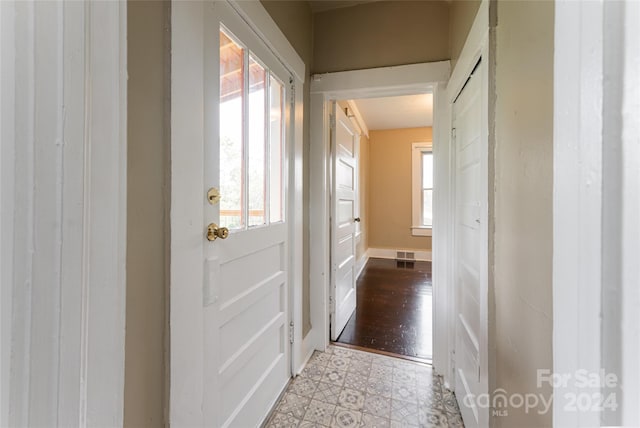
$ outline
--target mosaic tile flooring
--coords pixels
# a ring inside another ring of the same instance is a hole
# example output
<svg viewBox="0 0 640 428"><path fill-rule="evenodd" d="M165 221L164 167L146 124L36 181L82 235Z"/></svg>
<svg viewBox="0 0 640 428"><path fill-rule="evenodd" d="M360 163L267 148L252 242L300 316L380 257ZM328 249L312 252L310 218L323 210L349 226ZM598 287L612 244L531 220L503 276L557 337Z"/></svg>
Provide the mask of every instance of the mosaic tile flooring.
<svg viewBox="0 0 640 428"><path fill-rule="evenodd" d="M325 353L315 352L301 374L292 381L266 424L267 428L294 427L376 427L401 428L424 427L464 427L454 395L442 385L441 377L435 374L429 366L395 358L339 347L331 345Z"/></svg>

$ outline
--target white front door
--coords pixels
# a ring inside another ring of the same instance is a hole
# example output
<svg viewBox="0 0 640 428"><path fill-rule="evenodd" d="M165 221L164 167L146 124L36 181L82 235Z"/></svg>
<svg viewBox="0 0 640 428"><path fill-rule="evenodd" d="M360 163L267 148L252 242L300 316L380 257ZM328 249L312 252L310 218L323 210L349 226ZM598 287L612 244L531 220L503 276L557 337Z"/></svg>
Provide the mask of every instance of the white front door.
<svg viewBox="0 0 640 428"><path fill-rule="evenodd" d="M356 191L357 169L356 149L359 137L345 113L333 101L332 106L331 135L332 159L332 172L331 257L332 270L331 275L331 340L336 340L356 308L355 238L357 217L356 208Z"/></svg>
<svg viewBox="0 0 640 428"><path fill-rule="evenodd" d="M457 310L456 323L455 357L456 373L456 393L466 427L485 426L488 422L488 411L487 407L477 406L474 398L487 392L487 376L484 362L487 332L486 309L486 250L482 247L486 239L486 177L486 161L482 156L487 150L482 125L483 118L482 101L482 62L476 68L453 105L453 116L455 159L455 184L456 200L455 223L455 297Z"/></svg>
<svg viewBox="0 0 640 428"><path fill-rule="evenodd" d="M290 108L290 75L258 36L227 2L201 3L201 13L186 14L191 6L175 5L182 20L173 29L186 34L202 19L202 46L176 44L174 50L194 50L195 55L201 55L202 90L200 100L194 97L187 107L201 107L203 152L197 157L203 162L172 172L189 178L201 167L200 182L191 185L201 191L202 237L175 237L188 243L190 248L202 247L200 264L203 268L202 298L180 308L173 305L171 309L201 314L202 330L188 339L200 342L201 355L191 356L194 365L202 359L201 377L184 384L189 389L201 382L202 405L202 425L212 427L256 427L263 421L291 376L289 331L288 249L285 188L288 131ZM172 385L171 405L175 412L184 412L186 397ZM172 327L172 350L191 332ZM172 112L174 123L181 123L187 111L182 103ZM172 281L172 301L180 301L181 285L178 278ZM172 206L173 221L178 223L181 207ZM189 361L171 359L172 370ZM189 141L173 141L175 150ZM171 254L176 260L185 257L184 253ZM185 96L173 90L176 99ZM180 81L181 87L195 83ZM188 70L199 68L196 61ZM177 69L183 70L187 65L180 64Z"/></svg>

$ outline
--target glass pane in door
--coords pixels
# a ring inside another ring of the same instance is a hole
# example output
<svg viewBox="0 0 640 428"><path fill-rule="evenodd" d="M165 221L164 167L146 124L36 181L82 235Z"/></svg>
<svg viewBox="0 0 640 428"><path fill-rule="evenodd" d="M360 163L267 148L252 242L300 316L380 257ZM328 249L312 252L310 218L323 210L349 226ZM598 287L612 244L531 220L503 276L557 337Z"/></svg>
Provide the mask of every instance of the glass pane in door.
<svg viewBox="0 0 640 428"><path fill-rule="evenodd" d="M244 196L243 145L243 132L244 68L244 49L221 30L220 36L220 192L222 197L220 203L220 225L233 229L243 228L245 221L243 216Z"/></svg>
<svg viewBox="0 0 640 428"><path fill-rule="evenodd" d="M266 109L266 94L265 90L266 76L266 70L250 55L249 60L249 100L248 123L249 134L248 161L248 190L249 226L256 226L265 224L266 220L265 209L265 169L266 135L265 121Z"/></svg>
<svg viewBox="0 0 640 428"><path fill-rule="evenodd" d="M282 198L283 186L283 173L282 169L283 151L283 120L284 116L283 91L283 85L271 75L270 80L270 112L269 116L270 124L270 132L269 136L270 150L270 181L269 185L270 201L270 223L278 222L283 220Z"/></svg>

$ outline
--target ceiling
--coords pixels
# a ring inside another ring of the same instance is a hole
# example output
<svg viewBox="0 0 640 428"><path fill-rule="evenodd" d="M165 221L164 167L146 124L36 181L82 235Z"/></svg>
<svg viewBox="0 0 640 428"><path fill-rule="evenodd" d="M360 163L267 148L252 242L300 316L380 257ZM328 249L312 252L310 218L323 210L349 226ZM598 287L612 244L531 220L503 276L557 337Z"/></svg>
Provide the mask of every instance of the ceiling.
<svg viewBox="0 0 640 428"><path fill-rule="evenodd" d="M329 10L342 8L354 6L381 0L344 0L340 1L330 0L310 0L309 3L311 7L313 13L321 12Z"/></svg>
<svg viewBox="0 0 640 428"><path fill-rule="evenodd" d="M354 100L356 107L369 130L399 129L406 128L432 126L433 118L433 94L420 94L415 95L391 97L362 99Z"/></svg>

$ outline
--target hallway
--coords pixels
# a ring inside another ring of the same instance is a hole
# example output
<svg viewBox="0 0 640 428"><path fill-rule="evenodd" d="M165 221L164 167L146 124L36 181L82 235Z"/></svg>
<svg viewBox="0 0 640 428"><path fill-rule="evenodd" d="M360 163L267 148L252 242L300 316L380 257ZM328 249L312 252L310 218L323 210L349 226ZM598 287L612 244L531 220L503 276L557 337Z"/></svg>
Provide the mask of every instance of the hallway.
<svg viewBox="0 0 640 428"><path fill-rule="evenodd" d="M432 355L432 289L431 262L402 262L394 260L370 258L357 282L357 308L336 342L405 356L416 359L421 362L430 362Z"/></svg>
<svg viewBox="0 0 640 428"><path fill-rule="evenodd" d="M315 352L300 375L291 382L277 405L266 426L270 428L289 427L464 427L454 394L443 386L442 378L434 373L430 366L381 355L330 345L326 353Z"/></svg>

